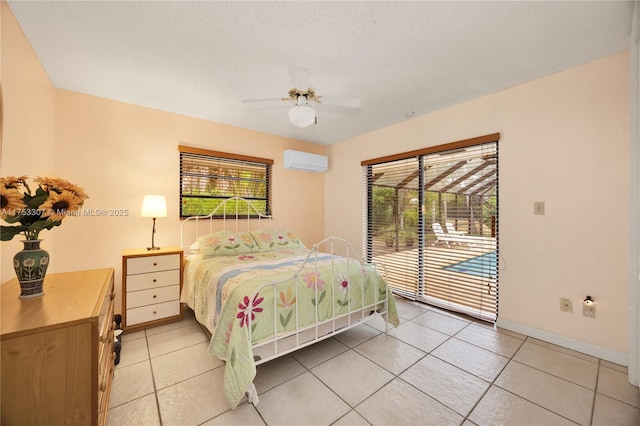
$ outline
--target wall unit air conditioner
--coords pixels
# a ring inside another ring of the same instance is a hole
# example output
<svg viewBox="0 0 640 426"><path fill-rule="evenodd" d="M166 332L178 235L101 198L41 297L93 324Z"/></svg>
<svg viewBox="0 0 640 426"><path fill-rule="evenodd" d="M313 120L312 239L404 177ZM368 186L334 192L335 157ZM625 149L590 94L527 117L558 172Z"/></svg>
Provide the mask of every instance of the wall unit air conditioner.
<svg viewBox="0 0 640 426"><path fill-rule="evenodd" d="M328 157L326 156L291 150L284 150L283 161L285 169L322 173L327 171L328 165Z"/></svg>

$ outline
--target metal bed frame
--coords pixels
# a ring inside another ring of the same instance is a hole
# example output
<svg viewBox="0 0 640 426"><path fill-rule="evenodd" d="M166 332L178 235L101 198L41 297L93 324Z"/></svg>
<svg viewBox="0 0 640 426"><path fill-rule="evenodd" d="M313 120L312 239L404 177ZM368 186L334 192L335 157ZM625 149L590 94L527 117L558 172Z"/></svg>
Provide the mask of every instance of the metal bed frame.
<svg viewBox="0 0 640 426"><path fill-rule="evenodd" d="M385 334L388 328L386 317L391 290L387 288L385 301L380 301L375 298L374 302L365 305L364 282L360 287L360 307L351 309L352 294L348 293L347 312L336 315L335 311L337 291L332 291L332 316L325 320L319 320L317 303L315 307L315 320L311 325L299 326L299 305L295 306L296 329L287 333L280 332L251 345L256 366L331 337L377 317L385 318ZM386 284L386 271L383 264L365 263L349 242L339 237L328 237L313 245L304 261L290 278L269 283L262 286L254 293L252 300L260 293L264 295L268 290L273 292L274 315L273 320L274 332L278 328L277 297L277 287L282 284L300 279L301 271L311 268L317 273L319 253L325 258L329 255L333 278L330 284L334 289L338 284L333 268L336 262L347 262L349 272L353 261L357 261L361 272L358 276L361 280L365 279L364 265L371 265L378 270ZM227 220L233 220L235 232L239 229L240 222L246 220L247 230L263 227L264 221L268 221L269 227L273 227L274 221L273 217L260 214L249 201L238 197L233 197L220 204L210 215L189 217L181 223L181 247L188 248L185 244L185 227L191 221L195 222L195 241L200 234L199 229L200 221L209 220L207 228L209 233L213 232L212 218L222 211L222 230L227 230ZM246 391L249 402L256 405L260 402L253 382ZM231 201L236 201L236 211L229 219L226 214L224 206ZM239 214L239 204L245 201L249 207L246 213ZM252 342L251 323L251 316L248 319L249 341ZM319 300L318 286L315 286L315 300ZM298 285L294 285L296 301L298 299ZM376 281L374 292L379 295L379 287ZM346 291L352 291L349 286Z"/></svg>

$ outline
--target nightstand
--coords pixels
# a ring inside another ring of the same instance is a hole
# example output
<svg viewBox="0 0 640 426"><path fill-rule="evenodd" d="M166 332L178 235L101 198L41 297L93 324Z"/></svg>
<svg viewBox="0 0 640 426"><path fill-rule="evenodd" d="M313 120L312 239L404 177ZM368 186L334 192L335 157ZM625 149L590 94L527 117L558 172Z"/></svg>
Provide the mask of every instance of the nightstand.
<svg viewBox="0 0 640 426"><path fill-rule="evenodd" d="M122 255L123 268L122 291L122 327L124 331L129 331L144 328L182 319L182 306L180 302L180 294L182 286L183 264L183 250L177 247L168 247L155 250L139 249L123 250Z"/></svg>

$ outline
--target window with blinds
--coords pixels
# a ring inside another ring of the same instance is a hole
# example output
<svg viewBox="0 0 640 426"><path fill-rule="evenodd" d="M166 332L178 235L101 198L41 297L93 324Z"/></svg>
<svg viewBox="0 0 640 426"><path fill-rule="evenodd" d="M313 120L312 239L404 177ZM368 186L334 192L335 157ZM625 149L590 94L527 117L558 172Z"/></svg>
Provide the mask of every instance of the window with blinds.
<svg viewBox="0 0 640 426"><path fill-rule="evenodd" d="M209 214L225 199L236 196L251 200L253 205L263 214L270 215L271 203L270 198L271 168L273 160L212 151L189 147L179 146L180 158L180 217ZM228 202L225 207L228 214L235 214L237 207ZM246 204L240 203L238 214L246 214ZM225 212L220 211L220 217Z"/></svg>
<svg viewBox="0 0 640 426"><path fill-rule="evenodd" d="M364 237L363 253L367 259L384 264L389 283L395 293L447 309L490 321L497 319L498 247L498 133L481 137L403 154L363 162L365 200Z"/></svg>

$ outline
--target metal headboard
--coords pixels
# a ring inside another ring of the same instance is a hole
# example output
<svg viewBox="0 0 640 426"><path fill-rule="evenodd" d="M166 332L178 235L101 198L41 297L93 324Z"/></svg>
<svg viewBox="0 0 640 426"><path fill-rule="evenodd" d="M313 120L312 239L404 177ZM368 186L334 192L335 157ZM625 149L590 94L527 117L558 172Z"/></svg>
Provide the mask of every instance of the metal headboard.
<svg viewBox="0 0 640 426"><path fill-rule="evenodd" d="M199 236L221 230L223 231L232 230L236 232L240 230L244 230L249 231L253 229L268 228L279 227L279 223L272 216L261 213L251 201L241 197L233 197L226 199L207 215L193 216L188 217L181 222L180 243L181 248L187 249L191 243L197 240ZM234 213L228 213L226 206L231 202L235 203ZM229 222L232 222L233 228L227 226ZM240 224L247 224L242 229L240 229ZM241 209L240 206L246 206L246 209ZM212 220L215 216L216 220ZM186 238L190 236L194 238Z"/></svg>

